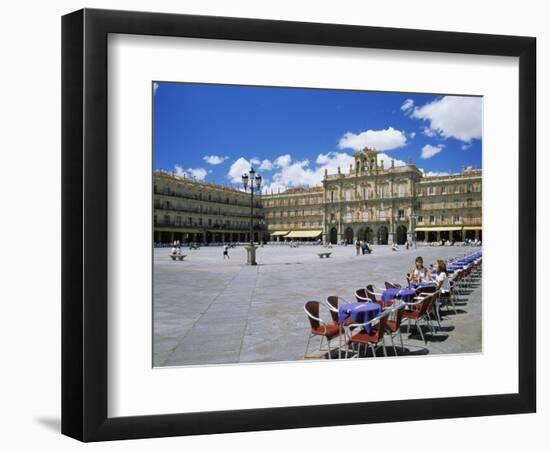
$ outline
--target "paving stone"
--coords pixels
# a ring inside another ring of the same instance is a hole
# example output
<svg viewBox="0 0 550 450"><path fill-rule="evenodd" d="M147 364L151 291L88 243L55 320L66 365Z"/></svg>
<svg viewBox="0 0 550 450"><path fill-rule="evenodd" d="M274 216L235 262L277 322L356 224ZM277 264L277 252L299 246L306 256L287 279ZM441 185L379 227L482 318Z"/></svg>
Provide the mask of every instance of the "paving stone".
<svg viewBox="0 0 550 450"><path fill-rule="evenodd" d="M456 258L472 251L470 247L422 247L394 252L387 246L374 246L374 254L356 256L354 246L333 246L331 258L320 260L317 255L321 247L304 245L298 248L272 245L258 249L258 266L246 266L246 251L240 247L230 250L231 260L223 260L220 247L204 247L189 254L185 261L175 262L168 257L170 249L154 249L153 364L157 366L175 366L248 362L294 361L303 359L307 341L309 324L303 310L304 303L309 300L325 301L329 295L339 295L353 302L355 290L371 283L382 289L385 280L405 284L405 273L410 270L417 255L423 256L427 265L438 259ZM458 314L444 312L441 330L433 335L425 328L429 344L422 342L415 328L411 326L411 334L403 332L405 351L397 354L420 355L481 352L482 348L481 286L478 282L457 305ZM311 353L318 349L319 339L312 339ZM332 320L326 310L321 313L326 321ZM398 336L394 342L399 346Z"/></svg>

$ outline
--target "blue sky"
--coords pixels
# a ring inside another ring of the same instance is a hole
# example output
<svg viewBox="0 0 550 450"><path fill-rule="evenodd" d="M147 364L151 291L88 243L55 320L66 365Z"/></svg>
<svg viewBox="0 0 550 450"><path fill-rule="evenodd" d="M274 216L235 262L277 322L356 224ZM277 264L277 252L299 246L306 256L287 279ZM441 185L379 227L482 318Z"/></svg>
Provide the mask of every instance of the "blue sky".
<svg viewBox="0 0 550 450"><path fill-rule="evenodd" d="M400 93L215 85L153 82L154 120L153 126L154 154L154 167L210 182L239 185L240 175L252 164L263 176L265 190L282 190L291 187L319 184L325 169L334 174L339 164L346 173L355 151L367 145L376 147L387 168L391 159L398 165L411 160L428 174L459 172L462 166L481 168L482 98L474 97Z"/></svg>

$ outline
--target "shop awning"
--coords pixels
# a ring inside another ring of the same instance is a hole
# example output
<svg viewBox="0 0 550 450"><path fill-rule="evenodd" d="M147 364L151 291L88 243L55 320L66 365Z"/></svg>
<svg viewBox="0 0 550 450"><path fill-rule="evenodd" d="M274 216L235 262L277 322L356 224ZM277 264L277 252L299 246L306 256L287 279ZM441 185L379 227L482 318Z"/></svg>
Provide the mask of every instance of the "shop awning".
<svg viewBox="0 0 550 450"><path fill-rule="evenodd" d="M271 236L284 236L290 232L288 231L276 231L272 233L271 232Z"/></svg>
<svg viewBox="0 0 550 450"><path fill-rule="evenodd" d="M420 231L424 232L428 232L432 231L434 232L449 231L458 231L462 230L462 227L452 226L442 226L440 227L423 227L415 228L416 233Z"/></svg>
<svg viewBox="0 0 550 450"><path fill-rule="evenodd" d="M314 238L320 236L322 232L322 230L293 230L284 237L287 238Z"/></svg>
<svg viewBox="0 0 550 450"><path fill-rule="evenodd" d="M482 230L482 226L466 226L462 229L467 230Z"/></svg>

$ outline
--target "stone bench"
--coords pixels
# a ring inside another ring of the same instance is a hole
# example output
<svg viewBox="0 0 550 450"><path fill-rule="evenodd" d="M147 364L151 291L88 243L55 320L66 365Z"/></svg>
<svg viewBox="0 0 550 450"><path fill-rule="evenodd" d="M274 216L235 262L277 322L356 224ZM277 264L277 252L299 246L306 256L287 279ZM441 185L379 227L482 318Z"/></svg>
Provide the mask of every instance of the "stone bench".
<svg viewBox="0 0 550 450"><path fill-rule="evenodd" d="M318 253L319 258L330 258L331 252L321 252L323 253Z"/></svg>
<svg viewBox="0 0 550 450"><path fill-rule="evenodd" d="M187 255L184 254L180 255L173 255L171 254L170 256L173 261L180 260L178 261L183 261L184 259Z"/></svg>

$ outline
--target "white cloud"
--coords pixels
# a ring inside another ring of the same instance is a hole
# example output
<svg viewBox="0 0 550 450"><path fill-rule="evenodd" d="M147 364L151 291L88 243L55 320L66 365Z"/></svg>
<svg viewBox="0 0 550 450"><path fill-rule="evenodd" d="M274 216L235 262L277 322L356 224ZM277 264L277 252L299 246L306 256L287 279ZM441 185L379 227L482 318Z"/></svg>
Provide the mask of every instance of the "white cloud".
<svg viewBox="0 0 550 450"><path fill-rule="evenodd" d="M428 137L432 137L436 136L436 132L431 130L429 127L423 127L422 132L422 133Z"/></svg>
<svg viewBox="0 0 550 450"><path fill-rule="evenodd" d="M400 109L405 112L410 112L414 105L414 100L410 99L406 99L402 105L401 105Z"/></svg>
<svg viewBox="0 0 550 450"><path fill-rule="evenodd" d="M380 151L385 151L403 147L407 144L407 138L405 132L389 127L390 128L379 130L369 130L356 134L347 131L340 140L338 146L342 149L348 148L356 150L360 150L366 147L373 147Z"/></svg>
<svg viewBox="0 0 550 450"><path fill-rule="evenodd" d="M319 154L316 160L316 164L321 167L323 174L325 167L329 173L336 173L339 166L346 174L349 170L349 166L354 163L354 157L349 155L346 153L332 152L324 154Z"/></svg>
<svg viewBox="0 0 550 450"><path fill-rule="evenodd" d="M429 130L434 133L444 138L452 137L464 142L468 143L473 139L480 139L482 131L482 100L478 97L469 97L445 96L421 107L415 107L410 117L429 122Z"/></svg>
<svg viewBox="0 0 550 450"><path fill-rule="evenodd" d="M203 160L209 164L214 165L218 165L222 163L229 158L227 156L207 155L203 157Z"/></svg>
<svg viewBox="0 0 550 450"><path fill-rule="evenodd" d="M174 168L174 172L177 176L195 179L199 181L203 181L206 177L207 173L207 170L203 168L189 168L185 170L179 165L176 164Z"/></svg>
<svg viewBox="0 0 550 450"><path fill-rule="evenodd" d="M396 167L405 166L406 162L404 161L392 158L391 157L384 153L380 153L376 156L378 156L378 161L379 163L383 162L384 164L384 168L388 169L387 168L391 167L391 163L393 159L394 162L394 166Z"/></svg>
<svg viewBox="0 0 550 450"><path fill-rule="evenodd" d="M416 132L410 132L409 135L410 138L413 139L415 138L416 134Z"/></svg>
<svg viewBox="0 0 550 450"><path fill-rule="evenodd" d="M426 144L422 149L421 154L421 158L424 159L428 159L434 156L439 153L443 150L445 146L442 144L436 145L438 146L433 146L429 144Z"/></svg>
<svg viewBox="0 0 550 450"><path fill-rule="evenodd" d="M471 143L465 143L467 144L462 144L461 147L462 150L466 150L470 148L471 147Z"/></svg>
<svg viewBox="0 0 550 450"><path fill-rule="evenodd" d="M259 167L260 170L263 170L268 171L273 169L273 164L270 160L266 159L264 159L261 163Z"/></svg>
<svg viewBox="0 0 550 450"><path fill-rule="evenodd" d="M251 164L256 165L260 165L261 163L261 161L257 158L253 158L250 160Z"/></svg>
<svg viewBox="0 0 550 450"><path fill-rule="evenodd" d="M273 164L277 167L281 168L285 167L289 165L291 161L291 157L290 154L286 154L280 156L274 160Z"/></svg>
<svg viewBox="0 0 550 450"><path fill-rule="evenodd" d="M158 89L159 85L157 82L154 82L153 85L153 95L155 95Z"/></svg>
<svg viewBox="0 0 550 450"><path fill-rule="evenodd" d="M232 163L226 176L231 182L236 183L242 183L242 175L250 170L252 164L248 160L243 157L240 157Z"/></svg>

